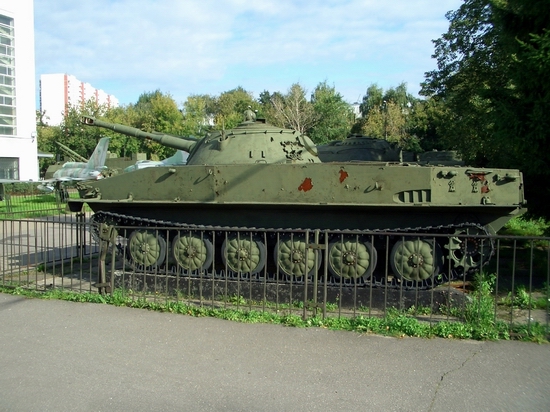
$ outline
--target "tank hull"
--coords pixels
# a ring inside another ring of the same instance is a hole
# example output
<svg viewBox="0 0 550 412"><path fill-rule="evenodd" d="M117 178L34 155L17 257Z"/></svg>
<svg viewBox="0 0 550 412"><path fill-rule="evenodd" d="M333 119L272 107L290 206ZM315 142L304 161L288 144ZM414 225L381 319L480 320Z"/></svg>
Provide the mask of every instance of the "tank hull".
<svg viewBox="0 0 550 412"><path fill-rule="evenodd" d="M162 167L143 170L80 186L82 198L70 202L71 210L77 210L86 202L95 212L105 211L171 222L206 225L275 228L346 229L387 229L423 227L471 222L490 227L495 233L510 218L523 211L523 186L521 172L514 170L453 168L379 163L333 163L308 165L276 164Z"/></svg>

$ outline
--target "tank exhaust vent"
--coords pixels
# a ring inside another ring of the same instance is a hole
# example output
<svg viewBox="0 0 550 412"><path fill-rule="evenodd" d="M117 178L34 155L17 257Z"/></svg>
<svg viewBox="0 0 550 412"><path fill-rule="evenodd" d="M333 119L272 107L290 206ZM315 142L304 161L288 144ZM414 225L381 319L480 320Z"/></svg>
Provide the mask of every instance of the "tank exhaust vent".
<svg viewBox="0 0 550 412"><path fill-rule="evenodd" d="M431 203L431 190L411 190L407 191L400 192L394 195L394 201L397 203L415 204L422 203Z"/></svg>

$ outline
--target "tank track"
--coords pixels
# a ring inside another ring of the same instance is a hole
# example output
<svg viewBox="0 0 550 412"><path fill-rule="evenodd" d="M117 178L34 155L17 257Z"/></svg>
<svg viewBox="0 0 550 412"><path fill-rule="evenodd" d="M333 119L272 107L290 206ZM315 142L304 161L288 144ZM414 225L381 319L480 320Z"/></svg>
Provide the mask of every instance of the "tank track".
<svg viewBox="0 0 550 412"><path fill-rule="evenodd" d="M446 282L465 279L467 275L474 273L481 267L488 264L495 251L494 240L484 240L487 250L483 251L483 261L478 265L455 265L449 257L453 252L445 245L443 272L421 281L408 280L389 272L387 276L374 273L367 279L361 278L353 279L335 278L329 274L328 282L330 286L370 286L378 288L407 289L418 289L423 290L430 289ZM181 229L194 231L215 232L242 231L249 233L258 233L287 234L306 231L302 229L235 227L199 225L137 217L110 212L100 211L91 216L90 221L92 236L98 241L99 223L105 223L116 226L143 228L158 228ZM490 235L486 228L476 223L459 223L448 225L372 230L326 230L320 229L320 232L328 232L333 236L349 234L362 234L369 237L396 237L417 234L425 235L440 234L448 236L440 238L446 240L454 234L461 237L468 237L467 230L472 229L476 235L485 236ZM298 280L294 277L283 274L283 281L298 283L303 283L304 279ZM263 274L255 275L246 274L246 279L265 281ZM468 255L476 252L475 247L473 251L459 251L464 259L469 259ZM277 280L274 274L268 274L267 282L281 282L281 279ZM116 247L123 254L124 246L119 242ZM214 268L211 273L222 278L224 274L218 274ZM165 273L175 273L174 269L167 269ZM230 277L236 278L237 274L229 272ZM389 267L389 263L384 262L383 267ZM474 242L477 247L476 240L468 240ZM308 231L314 232L315 228ZM307 279L312 279L310 274Z"/></svg>

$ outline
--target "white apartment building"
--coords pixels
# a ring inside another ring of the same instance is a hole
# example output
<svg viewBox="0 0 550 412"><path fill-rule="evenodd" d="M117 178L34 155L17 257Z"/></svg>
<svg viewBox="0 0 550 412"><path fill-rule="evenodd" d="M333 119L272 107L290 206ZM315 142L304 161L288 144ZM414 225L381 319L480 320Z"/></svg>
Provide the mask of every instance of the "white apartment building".
<svg viewBox="0 0 550 412"><path fill-rule="evenodd" d="M79 105L83 105L90 100L92 100L99 105L104 105L110 108L119 106L119 101L113 96L108 94L102 90L93 88L89 83L85 83L79 80L74 76L66 74L44 74L40 76L40 109L44 116L45 123L51 126L56 126L62 123L66 108L70 106L76 107Z"/></svg>
<svg viewBox="0 0 550 412"><path fill-rule="evenodd" d="M0 0L0 179L21 180L38 180L37 142L36 133L35 73L34 34L34 21L33 0Z"/></svg>

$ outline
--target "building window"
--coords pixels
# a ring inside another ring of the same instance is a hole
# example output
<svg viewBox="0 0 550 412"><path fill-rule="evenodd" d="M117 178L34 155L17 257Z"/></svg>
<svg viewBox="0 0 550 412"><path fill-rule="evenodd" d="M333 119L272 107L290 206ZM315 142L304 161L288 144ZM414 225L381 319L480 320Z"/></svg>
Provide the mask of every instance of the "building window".
<svg viewBox="0 0 550 412"><path fill-rule="evenodd" d="M0 157L0 179L19 180L19 158L4 157Z"/></svg>
<svg viewBox="0 0 550 412"><path fill-rule="evenodd" d="M14 33L14 20L6 16L0 15L0 135L16 135L16 130L15 83L15 66Z"/></svg>

